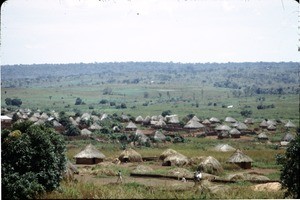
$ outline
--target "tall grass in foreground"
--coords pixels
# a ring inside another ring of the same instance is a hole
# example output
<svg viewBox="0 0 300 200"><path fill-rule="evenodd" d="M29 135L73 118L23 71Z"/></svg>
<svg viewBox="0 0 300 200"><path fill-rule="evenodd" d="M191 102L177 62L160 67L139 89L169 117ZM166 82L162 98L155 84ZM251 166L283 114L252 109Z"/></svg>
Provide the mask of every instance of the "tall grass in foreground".
<svg viewBox="0 0 300 200"><path fill-rule="evenodd" d="M259 191L254 191L247 185L229 185L230 189L225 192L220 192L215 194L207 192L201 192L195 188L189 188L186 190L174 190L163 187L152 187L143 185L135 182L122 184L95 185L91 183L84 183L80 182L76 183L69 183L63 182L61 188L60 192L56 191L48 193L41 197L43 199L111 199L204 199L208 198L215 199L281 199L285 197L283 191L275 192Z"/></svg>

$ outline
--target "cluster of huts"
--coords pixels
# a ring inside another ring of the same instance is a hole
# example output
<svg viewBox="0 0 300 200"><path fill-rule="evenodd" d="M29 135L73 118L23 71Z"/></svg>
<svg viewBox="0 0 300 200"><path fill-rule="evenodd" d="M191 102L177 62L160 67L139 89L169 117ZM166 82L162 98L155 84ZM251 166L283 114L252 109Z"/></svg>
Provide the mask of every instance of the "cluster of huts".
<svg viewBox="0 0 300 200"><path fill-rule="evenodd" d="M186 156L172 149L167 149L158 157L152 157L152 160L160 160L163 167L164 166L185 166L195 162L195 157L194 159L190 159ZM89 143L84 149L74 156L75 161L76 159L76 164L83 164L87 165L92 164L96 164L104 161L106 157L103 153L99 151L96 147ZM251 158L238 149L237 150L232 147L228 145L219 145L214 149L217 151L235 151L227 160L228 164L229 163L235 164L244 169L250 169L253 161ZM208 172L209 171L215 171L220 174L223 170L223 169L220 163L214 157L209 156L207 157L201 157L200 160L199 168L204 171ZM148 157L143 157L137 152L133 148L128 148L121 152L118 158L119 161L124 163L131 162L141 162L148 161ZM210 169L206 168L210 166Z"/></svg>
<svg viewBox="0 0 300 200"><path fill-rule="evenodd" d="M121 127L117 126L112 127L112 131L117 132L133 132L143 141L147 141L148 139L142 131L138 129L138 126L144 126L151 130L156 129L164 130L167 132L155 131L151 132L151 135L158 140L165 140L165 134L172 135L174 132L185 131L192 134L194 136L199 136L216 135L219 139L226 138L238 138L244 134L252 134L258 132L257 137L260 141L268 140L268 133L276 130L278 126L278 123L285 123L284 127L286 128L285 132L287 132L282 138L281 145L286 145L295 136L287 131L290 129L297 127L290 121L287 122L271 120L263 120L259 125L260 129L255 130L249 126L253 127L254 121L252 118L246 118L244 122L240 122L231 117L227 117L223 120L220 120L214 116L208 119L201 120L196 116L194 116L184 124L180 121L178 115L168 115L164 117L162 115L154 116L147 116L144 118L141 116L137 116L136 118L130 117L123 113L120 118L121 123L125 124L123 130ZM59 122L59 113L53 111L48 114L39 110L33 112L29 109L19 109L18 111L11 113L2 109L2 113L9 113L6 115L1 115L1 123L2 129L7 128L11 126L13 116L18 117L16 123L27 120L31 121L35 124L51 123L57 132L63 133L65 131L65 127ZM78 127L81 131L81 135L85 135L87 136L91 135L93 131L103 129L99 124L103 120L109 117L105 114L98 116L87 113L85 113L80 116L74 117L69 116L69 122ZM81 122L91 121L93 123L83 123Z"/></svg>

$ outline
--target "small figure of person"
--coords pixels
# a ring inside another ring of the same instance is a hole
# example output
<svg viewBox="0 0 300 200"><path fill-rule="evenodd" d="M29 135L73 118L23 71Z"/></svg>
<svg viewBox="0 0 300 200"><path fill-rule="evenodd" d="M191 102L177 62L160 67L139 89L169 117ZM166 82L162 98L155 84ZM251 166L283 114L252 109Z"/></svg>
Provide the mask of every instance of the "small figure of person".
<svg viewBox="0 0 300 200"><path fill-rule="evenodd" d="M122 182L122 178L123 180L122 175L122 174L120 170L119 170L117 174L118 177L117 182L118 184L119 180L121 184Z"/></svg>
<svg viewBox="0 0 300 200"><path fill-rule="evenodd" d="M195 187L199 182L200 184L201 178L202 180L202 175L201 171L198 171L194 172L194 177Z"/></svg>
<svg viewBox="0 0 300 200"><path fill-rule="evenodd" d="M187 182L186 178L184 177L182 177L182 182L185 182L183 183Z"/></svg>

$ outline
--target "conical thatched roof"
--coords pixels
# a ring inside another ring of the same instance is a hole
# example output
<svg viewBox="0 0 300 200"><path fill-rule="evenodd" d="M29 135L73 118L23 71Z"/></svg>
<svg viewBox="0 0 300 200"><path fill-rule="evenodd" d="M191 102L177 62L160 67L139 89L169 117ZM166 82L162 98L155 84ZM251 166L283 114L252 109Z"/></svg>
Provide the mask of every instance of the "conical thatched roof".
<svg viewBox="0 0 300 200"><path fill-rule="evenodd" d="M84 150L83 150L74 156L74 158L97 158L104 159L105 157L105 155L98 150L97 151L96 147L91 144L90 144L86 146Z"/></svg>
<svg viewBox="0 0 300 200"><path fill-rule="evenodd" d="M247 125L243 123L239 123L239 124L236 128L239 130L247 130L248 129Z"/></svg>
<svg viewBox="0 0 300 200"><path fill-rule="evenodd" d="M78 122L71 117L69 117L69 119L72 125L77 126L78 126Z"/></svg>
<svg viewBox="0 0 300 200"><path fill-rule="evenodd" d="M231 146L227 144L218 144L214 149L215 151L226 152L231 151L235 151L236 149Z"/></svg>
<svg viewBox="0 0 300 200"><path fill-rule="evenodd" d="M258 135L258 139L267 140L268 138L267 134L263 132Z"/></svg>
<svg viewBox="0 0 300 200"><path fill-rule="evenodd" d="M127 161L130 162L142 162L142 157L139 153L134 150L130 148L129 148L127 149L126 149L120 154L119 159L120 160L123 162Z"/></svg>
<svg viewBox="0 0 300 200"><path fill-rule="evenodd" d="M83 113L81 117L81 119L85 120L89 120L91 116L89 113Z"/></svg>
<svg viewBox="0 0 300 200"><path fill-rule="evenodd" d="M267 122L268 121L263 120L260 124L259 126L261 127L265 127L265 128L269 126Z"/></svg>
<svg viewBox="0 0 300 200"><path fill-rule="evenodd" d="M295 136L294 135L290 133L286 133L282 138L281 141L285 141L289 142L295 139Z"/></svg>
<svg viewBox="0 0 300 200"><path fill-rule="evenodd" d="M122 114L121 117L123 122L129 122L129 120L130 120L128 116L124 114Z"/></svg>
<svg viewBox="0 0 300 200"><path fill-rule="evenodd" d="M174 124L178 124L179 122L178 116L176 115L168 115L164 118L166 118L167 123Z"/></svg>
<svg viewBox="0 0 300 200"><path fill-rule="evenodd" d="M227 125L220 125L216 127L215 130L220 131L229 131L231 128Z"/></svg>
<svg viewBox="0 0 300 200"><path fill-rule="evenodd" d="M196 121L200 122L200 120L196 115L192 117L194 118L190 119Z"/></svg>
<svg viewBox="0 0 300 200"><path fill-rule="evenodd" d="M246 118L244 121L245 124L253 124L254 122L252 118Z"/></svg>
<svg viewBox="0 0 300 200"><path fill-rule="evenodd" d="M202 124L208 125L212 123L207 119L206 118L203 122L202 120Z"/></svg>
<svg viewBox="0 0 300 200"><path fill-rule="evenodd" d="M240 131L235 128L234 128L229 131L230 135L241 135Z"/></svg>
<svg viewBox="0 0 300 200"><path fill-rule="evenodd" d="M166 137L161 131L156 131L154 136L154 140L159 141L165 141Z"/></svg>
<svg viewBox="0 0 300 200"><path fill-rule="evenodd" d="M184 128L193 129L204 128L205 126L199 122L194 120L190 120L184 127Z"/></svg>
<svg viewBox="0 0 300 200"><path fill-rule="evenodd" d="M159 159L162 160L163 160L170 155L174 154L178 154L178 152L172 149L168 149L166 150L160 155Z"/></svg>
<svg viewBox="0 0 300 200"><path fill-rule="evenodd" d="M33 116L31 116L28 120L32 122L37 122L39 119L37 117Z"/></svg>
<svg viewBox="0 0 300 200"><path fill-rule="evenodd" d="M161 118L159 121L155 122L154 126L157 127L162 127L166 126L166 124Z"/></svg>
<svg viewBox="0 0 300 200"><path fill-rule="evenodd" d="M46 114L48 113L42 113L42 116L41 114L40 119L44 119L45 120L49 118L50 117Z"/></svg>
<svg viewBox="0 0 300 200"><path fill-rule="evenodd" d="M245 155L242 151L238 149L239 150L237 150L228 158L227 162L232 163L236 163L249 162L253 162L253 161L249 156Z"/></svg>
<svg viewBox="0 0 300 200"><path fill-rule="evenodd" d="M180 166L183 166L188 164L189 162L188 158L185 156L179 153L175 153L177 154L172 154L168 156L163 160L163 164L162 165Z"/></svg>
<svg viewBox="0 0 300 200"><path fill-rule="evenodd" d="M138 116L137 118L136 116L135 122L140 123L144 121L142 120L144 120L142 116Z"/></svg>
<svg viewBox="0 0 300 200"><path fill-rule="evenodd" d="M143 121L144 124L150 124L151 120L150 116L146 116Z"/></svg>
<svg viewBox="0 0 300 200"><path fill-rule="evenodd" d="M139 143L140 142L143 142L144 143L148 141L149 139L141 130L137 130L135 133L135 134L138 138Z"/></svg>
<svg viewBox="0 0 300 200"><path fill-rule="evenodd" d="M276 130L276 126L272 124L268 126L267 129L270 130Z"/></svg>
<svg viewBox="0 0 300 200"><path fill-rule="evenodd" d="M222 166L218 160L211 156L206 157L200 164L199 163L198 170L200 170L207 173L212 174L218 175L219 174L223 172L223 170Z"/></svg>
<svg viewBox="0 0 300 200"><path fill-rule="evenodd" d="M81 135L91 135L93 133L87 129L82 129L81 131Z"/></svg>
<svg viewBox="0 0 300 200"><path fill-rule="evenodd" d="M91 130L98 130L102 129L102 127L96 123L92 124L89 128Z"/></svg>
<svg viewBox="0 0 300 200"><path fill-rule="evenodd" d="M213 117L208 120L212 123L219 123L220 121L218 118L214 117Z"/></svg>
<svg viewBox="0 0 300 200"><path fill-rule="evenodd" d="M236 121L234 118L230 117L226 117L225 120L225 122L231 123L235 123Z"/></svg>
<svg viewBox="0 0 300 200"><path fill-rule="evenodd" d="M53 120L53 126L56 127L63 127L63 125L57 121L55 120Z"/></svg>
<svg viewBox="0 0 300 200"><path fill-rule="evenodd" d="M276 121L272 120L268 120L267 123L269 125L277 126L275 125L277 125Z"/></svg>
<svg viewBox="0 0 300 200"><path fill-rule="evenodd" d="M295 125L289 120L285 125L285 127L290 128L295 128L297 126Z"/></svg>
<svg viewBox="0 0 300 200"><path fill-rule="evenodd" d="M130 121L126 127L126 129L137 129L137 127L134 123Z"/></svg>

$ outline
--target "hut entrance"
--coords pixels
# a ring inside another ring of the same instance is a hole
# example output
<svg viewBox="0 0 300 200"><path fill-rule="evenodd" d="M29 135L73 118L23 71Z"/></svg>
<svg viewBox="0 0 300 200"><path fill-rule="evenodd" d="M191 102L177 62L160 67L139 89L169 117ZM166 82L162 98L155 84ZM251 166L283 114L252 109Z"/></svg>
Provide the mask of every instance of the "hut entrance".
<svg viewBox="0 0 300 200"><path fill-rule="evenodd" d="M167 161L163 163L163 166L171 166L171 161Z"/></svg>

